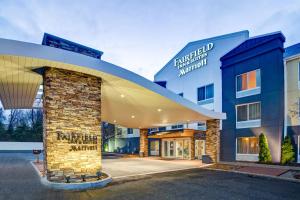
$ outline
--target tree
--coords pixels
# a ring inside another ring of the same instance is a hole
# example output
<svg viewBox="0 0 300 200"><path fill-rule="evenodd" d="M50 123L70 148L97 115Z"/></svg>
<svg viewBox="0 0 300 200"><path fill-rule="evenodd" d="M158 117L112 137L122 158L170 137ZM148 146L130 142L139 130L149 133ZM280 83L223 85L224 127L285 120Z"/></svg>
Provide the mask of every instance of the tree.
<svg viewBox="0 0 300 200"><path fill-rule="evenodd" d="M259 137L259 162L264 163L270 163L272 162L272 158L268 144L267 138L262 132Z"/></svg>
<svg viewBox="0 0 300 200"><path fill-rule="evenodd" d="M291 138L288 136L287 135L284 139L284 140L281 147L281 164L287 164L293 162L295 159L295 154L294 149L293 147Z"/></svg>
<svg viewBox="0 0 300 200"><path fill-rule="evenodd" d="M5 141L7 136L6 135L6 131L4 122L6 118L5 118L3 109L1 107L0 110L0 141Z"/></svg>

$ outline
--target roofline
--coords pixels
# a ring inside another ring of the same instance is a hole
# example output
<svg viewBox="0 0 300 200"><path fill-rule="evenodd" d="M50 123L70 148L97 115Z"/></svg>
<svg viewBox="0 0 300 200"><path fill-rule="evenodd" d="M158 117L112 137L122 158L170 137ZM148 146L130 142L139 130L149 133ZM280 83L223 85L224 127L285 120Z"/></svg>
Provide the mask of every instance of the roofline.
<svg viewBox="0 0 300 200"><path fill-rule="evenodd" d="M103 53L103 51L98 50L84 45L80 44L64 38L59 37L55 35L50 34L45 32L42 40L42 43L44 43L47 36L53 37L60 40L63 40L70 43L78 46L84 48L94 51L98 52L100 54L100 58L102 57Z"/></svg>
<svg viewBox="0 0 300 200"><path fill-rule="evenodd" d="M162 96L171 100L180 105L196 112L208 118L215 119L226 119L226 113L215 112L204 108L184 98L183 98L167 89L162 87L151 81L133 72L108 62L98 59L62 49L56 48L51 47L43 45L13 40L3 39L0 38L0 55L7 55L29 57L38 59L42 59L51 61L64 63L87 68L91 70L96 70L114 76L124 79L154 92Z"/></svg>
<svg viewBox="0 0 300 200"><path fill-rule="evenodd" d="M249 37L249 31L247 30L242 30L244 31L240 31L226 34L212 37L190 42L185 45L181 50L166 63L156 74L155 72L154 78L154 80L156 76L163 71L164 67L165 69L169 63L174 59L186 48L191 45L195 45L194 44L199 42L203 42L207 40L211 41L212 40L217 40L227 38L235 35L242 34L247 34Z"/></svg>
<svg viewBox="0 0 300 200"><path fill-rule="evenodd" d="M281 34L283 37L285 42L286 39L284 35L281 31L275 31L277 32L273 32L265 34L255 36L251 37L250 37L246 40L235 47L229 51L220 58L221 63L222 61L227 54L228 54L236 48L237 48L243 44L243 43L249 41L247 40L255 39L261 37L269 36L270 35ZM265 43L265 42L263 43L258 45L254 45L254 46L250 48L251 49L261 45ZM228 59L236 55L237 54L234 54L232 55L225 59ZM243 52L247 50L245 50L241 51ZM248 48L247 51L248 50L249 50Z"/></svg>
<svg viewBox="0 0 300 200"><path fill-rule="evenodd" d="M293 60L299 58L300 58L300 53L296 53L298 54L294 54L290 56L286 57L284 57L284 60L287 61Z"/></svg>

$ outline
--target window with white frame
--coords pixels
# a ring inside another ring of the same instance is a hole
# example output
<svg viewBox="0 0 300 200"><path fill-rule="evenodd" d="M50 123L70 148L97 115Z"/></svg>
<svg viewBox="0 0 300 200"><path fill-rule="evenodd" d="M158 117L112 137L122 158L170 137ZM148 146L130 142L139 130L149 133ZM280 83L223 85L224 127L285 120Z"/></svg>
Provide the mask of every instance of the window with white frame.
<svg viewBox="0 0 300 200"><path fill-rule="evenodd" d="M175 124L177 125L173 125L172 124L171 129L183 129L183 124Z"/></svg>
<svg viewBox="0 0 300 200"><path fill-rule="evenodd" d="M300 119L300 98L298 98L298 116Z"/></svg>
<svg viewBox="0 0 300 200"><path fill-rule="evenodd" d="M259 152L259 148L258 137L240 137L238 138L237 139L237 154L258 154Z"/></svg>
<svg viewBox="0 0 300 200"><path fill-rule="evenodd" d="M261 125L261 103L259 102L254 102L256 103L252 103L239 105L236 106L236 128L241 128L260 127Z"/></svg>
<svg viewBox="0 0 300 200"><path fill-rule="evenodd" d="M300 61L298 64L298 87L300 90Z"/></svg>
<svg viewBox="0 0 300 200"><path fill-rule="evenodd" d="M259 69L244 73L237 76L236 77L236 98L239 98L252 95L259 94L260 94L261 90L261 76L260 69Z"/></svg>
<svg viewBox="0 0 300 200"><path fill-rule="evenodd" d="M205 103L203 104L211 103L213 102L214 94L214 84L208 84L210 85L203 86L198 88L197 91L197 97L198 103L202 104Z"/></svg>

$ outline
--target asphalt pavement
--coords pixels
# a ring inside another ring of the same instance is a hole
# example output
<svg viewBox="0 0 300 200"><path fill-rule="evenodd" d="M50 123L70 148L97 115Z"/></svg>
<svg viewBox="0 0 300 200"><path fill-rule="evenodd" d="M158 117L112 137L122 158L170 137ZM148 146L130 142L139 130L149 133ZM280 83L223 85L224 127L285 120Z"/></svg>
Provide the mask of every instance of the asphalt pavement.
<svg viewBox="0 0 300 200"><path fill-rule="evenodd" d="M99 199L103 200L108 199L147 199L154 199L158 200L163 199L253 199L270 199L274 200L281 199L300 199L300 184L292 182L280 180L256 177L240 174L202 169L196 169L143 176L135 180L123 182L114 182L110 185L102 189L98 189L82 191L56 191L46 188L40 184L38 176L29 162L29 160L21 156L7 155L4 156L0 154L0 200L20 199L31 200L41 199L46 200L76 200Z"/></svg>

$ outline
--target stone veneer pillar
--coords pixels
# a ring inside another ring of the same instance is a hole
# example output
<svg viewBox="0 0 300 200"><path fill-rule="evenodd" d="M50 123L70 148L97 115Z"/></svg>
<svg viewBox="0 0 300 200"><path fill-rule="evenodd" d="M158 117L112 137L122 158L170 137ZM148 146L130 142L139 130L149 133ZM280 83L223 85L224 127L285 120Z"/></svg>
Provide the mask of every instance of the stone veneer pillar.
<svg viewBox="0 0 300 200"><path fill-rule="evenodd" d="M220 120L214 119L212 120L207 120L206 123L206 140L205 144L206 150L206 155L210 158L212 162L219 162L220 144Z"/></svg>
<svg viewBox="0 0 300 200"><path fill-rule="evenodd" d="M101 78L81 73L61 69L51 68L45 68L44 75L44 95L43 100L44 122L44 132L45 168L48 180L61 179L64 175L79 176L83 174L88 175L92 174L95 175L97 171L101 170L101 132L100 128L101 116Z"/></svg>
<svg viewBox="0 0 300 200"><path fill-rule="evenodd" d="M148 129L140 129L140 156L145 157L147 157L149 155L148 152Z"/></svg>
<svg viewBox="0 0 300 200"><path fill-rule="evenodd" d="M190 159L193 160L195 159L195 138L194 134L196 133L193 133L193 136L191 138L191 153L190 151L191 155Z"/></svg>

